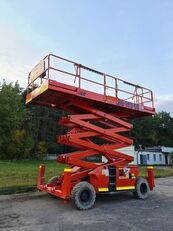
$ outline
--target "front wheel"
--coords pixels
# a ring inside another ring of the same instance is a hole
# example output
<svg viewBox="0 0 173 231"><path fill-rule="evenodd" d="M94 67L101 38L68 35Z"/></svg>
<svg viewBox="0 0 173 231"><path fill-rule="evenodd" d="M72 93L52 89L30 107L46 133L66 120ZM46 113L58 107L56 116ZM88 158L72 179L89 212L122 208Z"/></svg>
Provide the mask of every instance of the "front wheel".
<svg viewBox="0 0 173 231"><path fill-rule="evenodd" d="M148 197L149 193L150 189L149 191L149 186L147 180L143 178L138 178L136 182L136 191L134 192L134 196L139 199L146 199Z"/></svg>
<svg viewBox="0 0 173 231"><path fill-rule="evenodd" d="M89 183L85 181L84 181L75 185L72 191L71 196L72 201L75 206L80 210L85 210L89 209L94 205L96 196L95 190L93 186Z"/></svg>

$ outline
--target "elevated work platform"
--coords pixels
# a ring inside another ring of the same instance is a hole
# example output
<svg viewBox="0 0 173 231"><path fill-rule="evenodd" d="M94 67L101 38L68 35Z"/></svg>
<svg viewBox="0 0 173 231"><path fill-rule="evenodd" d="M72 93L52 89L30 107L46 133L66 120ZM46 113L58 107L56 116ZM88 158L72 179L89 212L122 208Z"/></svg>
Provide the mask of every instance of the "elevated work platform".
<svg viewBox="0 0 173 231"><path fill-rule="evenodd" d="M154 177L152 168L148 170L148 176L147 180L139 178L138 167L129 165L135 157L118 151L121 148L129 146L133 144L133 140L124 136L124 133L130 131L134 126L128 122L128 119L152 115L156 112L153 103L153 96L152 91L143 87L124 81L120 79L100 72L60 57L50 54L38 63L29 74L28 81L28 93L25 102L53 108L60 108L69 112L68 116L62 117L58 122L69 129L66 135L60 135L57 139L58 142L78 149L70 153L62 154L58 155L57 162L68 164L71 168L65 168L63 175L52 177L46 185L44 182L45 165L41 165L39 169L39 174L37 188L41 191L45 191L52 195L60 197L64 199L71 199L78 209L85 210L91 208L95 201L95 197L96 193L116 193L122 191L129 191L134 193L139 199L145 199L148 195L149 187L151 191L154 186ZM106 162L90 162L88 158L92 156L105 157Z"/></svg>
<svg viewBox="0 0 173 231"><path fill-rule="evenodd" d="M79 102L89 106L107 113L116 113L116 116L126 118L136 118L155 114L155 110L153 102L153 95L151 90L135 84L130 83L120 79L84 66L66 59L51 54L48 55L33 68L28 77L28 93L26 99L26 103L30 103L54 108L59 108L77 113L83 113L82 109L76 108L73 102Z"/></svg>

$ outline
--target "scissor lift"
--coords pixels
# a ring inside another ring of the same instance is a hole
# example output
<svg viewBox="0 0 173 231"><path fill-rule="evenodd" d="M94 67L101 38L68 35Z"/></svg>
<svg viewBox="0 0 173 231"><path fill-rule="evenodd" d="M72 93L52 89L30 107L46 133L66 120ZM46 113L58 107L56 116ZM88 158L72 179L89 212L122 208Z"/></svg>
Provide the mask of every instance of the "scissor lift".
<svg viewBox="0 0 173 231"><path fill-rule="evenodd" d="M138 176L138 166L128 165L134 160L133 156L125 154L120 151L123 148L133 144L133 140L124 136L125 132L129 131L134 127L128 121L131 119L154 115L155 111L152 91L146 88L128 82L115 77L95 70L52 54L49 54L34 67L30 73L28 79L28 93L26 97L26 102L56 109L58 108L68 111L69 115L60 119L59 123L69 128L68 134L57 137L58 142L79 149L70 153L58 155L57 162L68 164L69 168L64 168L64 173L60 176L55 176L50 179L48 183L44 182L45 165L40 165L37 187L39 191L45 191L53 196L57 196L64 199L71 199L78 209L84 210L90 208L94 205L96 194L103 193L132 192L137 198L144 199L148 196L149 190L153 190L154 182L153 167L149 165L147 180ZM88 160L92 156L104 156L106 161L98 163Z"/></svg>

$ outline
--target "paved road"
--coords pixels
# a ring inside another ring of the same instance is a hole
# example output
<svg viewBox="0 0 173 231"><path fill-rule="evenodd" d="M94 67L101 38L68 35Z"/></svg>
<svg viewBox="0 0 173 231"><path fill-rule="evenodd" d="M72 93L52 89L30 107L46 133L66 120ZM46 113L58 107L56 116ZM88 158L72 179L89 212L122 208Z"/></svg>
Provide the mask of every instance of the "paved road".
<svg viewBox="0 0 173 231"><path fill-rule="evenodd" d="M173 177L168 178L163 178L156 181L157 186L154 192L152 192L147 200L143 201L134 199L131 194L127 194L110 196L99 196L93 209L86 211L79 211L74 209L70 203L64 204L62 200L50 198L46 193L33 193L9 196L0 196L0 230L9 231L74 231L86 231L116 230L127 231L156 231L173 231Z"/></svg>

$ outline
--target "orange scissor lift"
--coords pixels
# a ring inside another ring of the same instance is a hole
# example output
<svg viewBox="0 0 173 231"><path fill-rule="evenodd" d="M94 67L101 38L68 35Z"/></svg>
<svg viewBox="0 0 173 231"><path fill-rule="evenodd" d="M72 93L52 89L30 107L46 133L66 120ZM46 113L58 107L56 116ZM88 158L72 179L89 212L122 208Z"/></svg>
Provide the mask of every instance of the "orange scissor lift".
<svg viewBox="0 0 173 231"><path fill-rule="evenodd" d="M46 191L51 195L65 199L71 199L78 209L84 210L90 208L94 205L96 194L101 193L133 192L136 197L142 199L147 198L149 191L153 190L154 182L153 167L149 165L147 180L138 176L138 167L130 164L134 160L133 156L122 153L121 149L129 146L133 144L133 140L124 136L124 132L130 131L133 127L127 120L146 116L150 116L155 114L152 91L146 88L128 82L115 77L95 70L55 55L49 54L34 67L30 73L28 79L28 93L26 97L26 104L31 103L54 109L61 109L69 112L69 115L60 119L59 123L69 128L68 134L57 137L58 142L79 149L70 153L58 155L57 162L68 164L69 168L64 168L64 173L60 176L54 176L46 184L44 181L45 165L40 165L37 187L39 191ZM104 162L89 161L90 156L100 156L104 157Z"/></svg>

